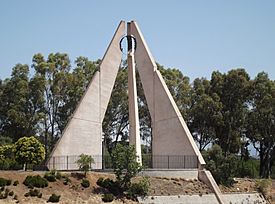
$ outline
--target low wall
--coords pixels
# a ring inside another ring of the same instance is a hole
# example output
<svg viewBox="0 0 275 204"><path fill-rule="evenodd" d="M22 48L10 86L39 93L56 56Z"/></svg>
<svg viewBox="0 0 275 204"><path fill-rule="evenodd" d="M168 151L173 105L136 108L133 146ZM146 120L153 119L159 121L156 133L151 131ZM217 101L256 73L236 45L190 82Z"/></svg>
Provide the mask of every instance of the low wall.
<svg viewBox="0 0 275 204"><path fill-rule="evenodd" d="M198 169L168 169L147 169L138 174L142 176L156 177L160 177L175 178L183 178L187 180L199 179L198 178Z"/></svg>
<svg viewBox="0 0 275 204"><path fill-rule="evenodd" d="M138 199L139 203L146 204L219 204L219 202L216 197L215 194L207 194L199 195L195 194L193 195L189 195L167 196L147 196L143 198L139 197ZM230 194L232 193L228 194L222 194L222 197L224 204L267 204L267 203L264 198L257 193L241 193L243 194L237 193Z"/></svg>

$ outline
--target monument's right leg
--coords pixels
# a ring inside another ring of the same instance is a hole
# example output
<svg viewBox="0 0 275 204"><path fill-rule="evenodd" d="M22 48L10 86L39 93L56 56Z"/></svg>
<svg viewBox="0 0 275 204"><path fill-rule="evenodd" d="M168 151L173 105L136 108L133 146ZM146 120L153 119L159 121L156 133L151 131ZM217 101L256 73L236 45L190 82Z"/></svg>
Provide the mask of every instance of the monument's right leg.
<svg viewBox="0 0 275 204"><path fill-rule="evenodd" d="M153 168L186 168L186 164L185 161L179 162L180 158L192 158L192 162L197 163L196 167L205 164L204 160L198 149L190 132L165 82L157 68L156 64L140 31L136 23L132 21L131 24L131 34L135 37L137 45L135 53L135 57L137 66L148 106L152 121L153 136L152 141L152 150Z"/></svg>

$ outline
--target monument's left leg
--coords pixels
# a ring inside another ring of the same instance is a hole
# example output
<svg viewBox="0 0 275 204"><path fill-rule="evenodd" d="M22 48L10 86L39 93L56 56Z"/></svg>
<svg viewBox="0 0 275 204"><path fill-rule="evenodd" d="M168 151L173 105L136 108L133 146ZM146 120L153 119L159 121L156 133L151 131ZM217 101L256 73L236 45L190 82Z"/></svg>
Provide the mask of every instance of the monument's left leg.
<svg viewBox="0 0 275 204"><path fill-rule="evenodd" d="M53 150L46 164L49 169L64 170L70 170L78 168L75 162L80 154L85 154L93 156L95 161L93 168L102 169L102 124L117 74L121 62L122 54L119 45L120 40L125 33L125 22L121 21L107 50L104 56L99 70L94 75L87 89L79 103L76 109L63 132L63 133Z"/></svg>

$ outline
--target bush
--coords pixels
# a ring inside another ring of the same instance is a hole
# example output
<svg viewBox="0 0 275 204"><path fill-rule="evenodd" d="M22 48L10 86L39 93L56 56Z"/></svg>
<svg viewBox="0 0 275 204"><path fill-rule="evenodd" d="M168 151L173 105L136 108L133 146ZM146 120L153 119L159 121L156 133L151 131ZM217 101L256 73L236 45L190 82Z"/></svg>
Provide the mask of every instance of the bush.
<svg viewBox="0 0 275 204"><path fill-rule="evenodd" d="M114 198L113 194L104 194L102 198L102 201L105 202L111 202L115 199Z"/></svg>
<svg viewBox="0 0 275 204"><path fill-rule="evenodd" d="M218 184L222 184L226 186L232 186L234 182L233 178L236 173L237 169L237 159L235 155L229 155L226 157L223 155L222 150L220 146L215 144L212 148L202 153L206 162L206 169L210 170L213 176Z"/></svg>
<svg viewBox="0 0 275 204"><path fill-rule="evenodd" d="M30 189L29 191L29 195L32 197L37 197L40 193L40 191L36 189Z"/></svg>
<svg viewBox="0 0 275 204"><path fill-rule="evenodd" d="M56 173L56 179L60 180L62 178L62 174L58 171Z"/></svg>
<svg viewBox="0 0 275 204"><path fill-rule="evenodd" d="M101 187L103 187L104 178L102 177L101 177L97 180L96 184Z"/></svg>
<svg viewBox="0 0 275 204"><path fill-rule="evenodd" d="M136 160L136 151L134 146L132 145L127 146L129 145L124 146L120 144L118 144L114 149L112 152L112 167L113 165L115 175L118 182L122 191L126 190L130 187L131 183L131 178L135 177L142 169L140 165Z"/></svg>
<svg viewBox="0 0 275 204"><path fill-rule="evenodd" d="M29 137L21 137L14 145L15 158L19 163L26 164L38 164L45 159L45 146L37 139L33 136Z"/></svg>
<svg viewBox="0 0 275 204"><path fill-rule="evenodd" d="M82 179L81 185L85 188L87 188L91 185L90 184L89 180L85 179Z"/></svg>
<svg viewBox="0 0 275 204"><path fill-rule="evenodd" d="M0 187L8 186L11 185L12 181L13 180L2 178L0 178Z"/></svg>
<svg viewBox="0 0 275 204"><path fill-rule="evenodd" d="M132 198L136 198L138 196L143 196L147 195L147 194L149 191L150 183L148 178L143 178L140 182L131 184L131 186L128 191L129 192L127 192L131 199Z"/></svg>
<svg viewBox="0 0 275 204"><path fill-rule="evenodd" d="M82 154L78 157L80 158L76 161L78 166L79 166L79 170L85 171L84 172L84 173L85 178L87 173L91 168L91 164L95 163L94 162L94 159L89 155Z"/></svg>
<svg viewBox="0 0 275 204"><path fill-rule="evenodd" d="M65 177L63 183L64 185L68 185L69 181L70 182L72 181L67 177Z"/></svg>
<svg viewBox="0 0 275 204"><path fill-rule="evenodd" d="M60 195L52 194L49 198L47 202L51 202L55 203L59 202L61 196Z"/></svg>
<svg viewBox="0 0 275 204"><path fill-rule="evenodd" d="M19 181L17 179L15 182L14 180L13 186L17 186L19 183Z"/></svg>
<svg viewBox="0 0 275 204"><path fill-rule="evenodd" d="M47 181L51 182L55 182L56 180L56 179L55 175L50 172L46 172L44 175L44 178L48 180Z"/></svg>
<svg viewBox="0 0 275 204"><path fill-rule="evenodd" d="M8 194L9 196L13 196L14 194L13 190L12 192L11 190Z"/></svg>
<svg viewBox="0 0 275 204"><path fill-rule="evenodd" d="M97 184L101 187L108 189L113 195L118 195L123 192L118 181L114 181L108 178L107 179L103 180L105 179L101 179L97 181Z"/></svg>
<svg viewBox="0 0 275 204"><path fill-rule="evenodd" d="M41 175L37 175L35 176L27 176L23 183L24 185L29 187L30 188L36 187L39 188L43 188L48 186L48 181L40 176Z"/></svg>

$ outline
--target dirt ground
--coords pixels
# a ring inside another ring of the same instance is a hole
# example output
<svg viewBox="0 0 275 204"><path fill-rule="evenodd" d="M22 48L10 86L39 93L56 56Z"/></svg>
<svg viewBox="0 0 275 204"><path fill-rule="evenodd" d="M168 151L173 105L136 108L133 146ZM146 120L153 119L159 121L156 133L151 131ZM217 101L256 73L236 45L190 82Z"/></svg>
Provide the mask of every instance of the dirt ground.
<svg viewBox="0 0 275 204"><path fill-rule="evenodd" d="M207 194L212 193L212 190L205 184L200 181L196 180L186 180L182 178L176 178L156 177L151 177L149 178L151 186L148 194L151 196L172 195L180 195L203 194ZM142 177L138 177L134 180L138 181Z"/></svg>
<svg viewBox="0 0 275 204"><path fill-rule="evenodd" d="M20 183L16 186L11 185L7 187L18 196L19 203L27 204L31 203L35 204L42 203L46 203L50 195L54 193L61 196L59 204L72 204L99 203L103 203L101 200L103 191L97 186L96 181L101 177L115 179L114 175L110 173L105 173L91 172L87 174L87 177L90 182L90 188L83 188L81 185L81 179L79 178L79 174L75 173L64 172L61 174L65 174L70 178L71 182L69 185L64 185L62 180L58 180L55 182L49 182L49 186L45 188L39 189L42 194L42 198L32 197L26 197L23 195L30 190L23 184L24 179L29 175L39 175L43 176L45 172L4 171L0 171L0 177L13 180L12 181L18 180ZM150 189L148 194L151 196L162 195L186 195L199 194L199 195L212 193L211 189L203 183L197 180L188 180L175 178L157 177L149 177L150 185ZM257 192L256 180L252 179L236 179L236 183L231 188L220 186L222 192ZM275 181L274 179L269 191L269 196L272 204L275 204ZM124 199L117 199L110 203L115 204L127 203L125 204L135 204L135 201ZM10 195L8 199L0 200L0 203L17 203ZM141 177L136 177L132 182L137 182L143 178Z"/></svg>
<svg viewBox="0 0 275 204"><path fill-rule="evenodd" d="M51 194L54 193L61 196L59 203L65 204L78 203L103 203L101 200L102 195L99 187L97 186L96 181L101 177L114 179L116 177L112 174L108 173L103 173L91 172L87 174L87 177L90 182L90 187L85 189L80 185L81 181L78 173L69 173L64 172L61 174L65 174L70 177L71 183L68 185L64 185L62 180L58 180L55 182L50 182L48 187L39 189L42 194L42 198L32 197L26 197L23 195L30 190L23 184L24 179L29 175L39 175L43 176L45 172L35 172L13 171L0 171L0 177L13 180L12 181L18 180L19 184L16 186L11 185L7 187L13 191L18 197L19 203L25 203L23 204L32 203L46 203ZM164 195L195 194L207 194L212 191L203 183L197 180L190 180L170 178L158 177L149 178L151 186L150 188L149 195ZM119 199L112 202L114 204L124 203L133 204L138 202L126 199L122 200ZM17 203L10 195L8 199L0 200L0 203ZM143 178L141 177L136 177L132 182L137 182Z"/></svg>
<svg viewBox="0 0 275 204"><path fill-rule="evenodd" d="M257 179L241 178L237 179L235 179L236 183L231 187L219 186L222 192L246 192L248 193L253 192L257 192L257 187L256 182L257 184ZM271 180L271 185L269 186L266 198L272 203L270 204L275 204L275 180Z"/></svg>
<svg viewBox="0 0 275 204"><path fill-rule="evenodd" d="M105 177L114 178L114 175L107 174L101 173L90 173L86 176L90 182L90 188L83 188L81 185L81 180L77 176L73 176L69 173L62 173L68 175L71 181L70 185L64 185L62 180L58 180L55 182L49 182L49 186L45 188L38 188L42 194L42 198L32 197L25 197L24 194L30 190L23 184L23 182L27 175L41 175L43 178L44 172L36 172L4 171L0 171L0 177L8 179L12 179L12 181L18 180L19 184L16 186L11 185L7 187L13 191L18 197L19 203L28 204L32 203L33 204L43 203L47 203L48 198L54 193L61 196L59 203L64 204L70 204L77 203L82 204L87 203L91 204L96 203L104 203L101 201L102 195L96 192L98 188L96 182L99 177ZM111 204L118 204L122 203L131 204L138 203L131 200L125 200L114 200ZM16 203L16 201L10 197L7 199L0 200L0 203Z"/></svg>

